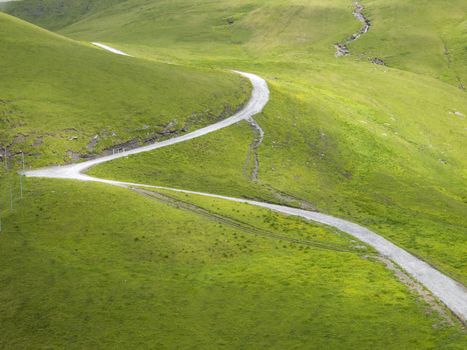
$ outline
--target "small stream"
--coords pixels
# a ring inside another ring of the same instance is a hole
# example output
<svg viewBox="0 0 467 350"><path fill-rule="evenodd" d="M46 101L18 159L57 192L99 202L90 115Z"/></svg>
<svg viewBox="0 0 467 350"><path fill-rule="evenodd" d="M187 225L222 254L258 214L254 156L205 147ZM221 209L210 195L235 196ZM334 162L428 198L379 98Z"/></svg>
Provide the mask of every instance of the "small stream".
<svg viewBox="0 0 467 350"><path fill-rule="evenodd" d="M354 4L354 9L353 13L354 17L358 19L363 25L361 29L356 33L353 34L342 42L335 44L336 52L336 57L340 57L349 55L350 51L348 45L360 38L364 34L365 34L370 30L371 24L370 20L363 14L364 7L357 1Z"/></svg>

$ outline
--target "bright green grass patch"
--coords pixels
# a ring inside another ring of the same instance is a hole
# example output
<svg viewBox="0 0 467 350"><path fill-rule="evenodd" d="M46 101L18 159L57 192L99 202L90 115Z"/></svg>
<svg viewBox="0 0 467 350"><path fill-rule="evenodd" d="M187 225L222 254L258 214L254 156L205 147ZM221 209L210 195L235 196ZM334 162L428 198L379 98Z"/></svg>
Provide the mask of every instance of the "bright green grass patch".
<svg viewBox="0 0 467 350"><path fill-rule="evenodd" d="M420 301L383 266L352 252L345 253L322 249L307 249L298 245L253 236L186 211L176 209L126 190L92 183L28 179L25 199L12 214L3 213L4 228L0 236L0 322L3 328L0 346L7 348L128 348L256 349L261 348L281 349L288 348L345 349L462 348L465 340L458 326L447 326ZM237 216L247 212L261 216L265 211L238 204ZM297 227L298 221L280 218L275 229ZM322 228L310 225L306 232L326 236ZM209 200L205 206L222 206Z"/></svg>
<svg viewBox="0 0 467 350"><path fill-rule="evenodd" d="M214 121L231 114L249 98L249 83L234 74L206 69L198 70L151 62L135 58L118 56L59 36L6 15L0 13L0 44L2 48L0 55L1 72L0 89L0 146L7 147L11 156L22 150L29 155L28 163L35 166L67 161L89 153L99 153L106 148L134 139L138 142L154 137L159 137L165 130L174 131L188 130ZM97 135L98 142L93 144Z"/></svg>

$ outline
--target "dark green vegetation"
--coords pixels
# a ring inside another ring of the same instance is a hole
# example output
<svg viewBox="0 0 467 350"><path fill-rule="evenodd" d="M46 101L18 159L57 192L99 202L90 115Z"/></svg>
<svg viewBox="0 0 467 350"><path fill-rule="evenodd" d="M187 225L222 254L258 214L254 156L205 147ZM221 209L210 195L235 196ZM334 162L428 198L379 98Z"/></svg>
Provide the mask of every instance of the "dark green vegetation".
<svg viewBox="0 0 467 350"><path fill-rule="evenodd" d="M467 98L459 86L466 81L466 9L463 1L363 1L372 24L371 31L349 47L353 55L336 60L333 45L357 31L361 24L352 16L353 0L237 0L233 1L179 0L126 0L105 8L111 2L48 1L46 15L31 19L26 13L42 2L30 1L9 6L11 11L77 40L105 42L140 58L118 57L21 24L58 42L54 56L90 55L97 65L77 70L93 84L85 84L77 77L65 84L53 65L41 66L48 79L58 79L54 90L45 89L41 97L28 105L29 111L53 111L53 105L37 102L57 96L69 110L71 103L60 95L67 85L78 98L72 114L55 113L47 119L30 114L29 122L61 130L82 117L93 124L79 124L85 136L69 142L70 135L44 145L41 157L26 157L31 166L64 160L63 155L73 142L79 143L76 152L87 153L86 143L95 135L120 127L119 139L106 141L109 146L142 136L131 131L149 125L163 126L176 118L179 129L194 110L204 124L244 101L248 88L236 77L211 70L233 68L257 73L269 81L272 101L256 119L266 133L259 151L259 181L252 181L247 156L255 132L245 123L182 144L109 163L89 171L96 176L300 205L300 199L323 212L344 217L373 229L458 280L467 283L466 249L467 209L465 140L467 136ZM366 249L331 230L247 206L182 195L173 195L229 220L179 209L133 192L98 185L56 181L27 180L28 200L16 202L14 213L3 211L4 231L0 237L0 284L0 323L5 326L4 348L19 348L34 344L62 348L234 348L400 349L465 348L465 331L441 322L437 314L426 315L428 305L417 298ZM0 181L4 210L10 182L18 194L18 178ZM37 39L14 46L21 63ZM12 100L24 87L16 74L8 83ZM268 237L266 232L313 242L309 245ZM371 64L369 58L382 58L387 66ZM11 118L25 114L9 107ZM108 104L93 103L96 95ZM88 94L82 86L97 87ZM148 111L141 119L134 111ZM57 17L55 8L67 9ZM46 79L42 87L55 86ZM42 76L35 72L31 82ZM28 89L23 96L35 96ZM18 156L9 162L19 164Z"/></svg>
<svg viewBox="0 0 467 350"><path fill-rule="evenodd" d="M101 185L62 181L29 180L25 201L5 222L7 228L0 237L0 296L2 333L0 348L11 349L33 348L68 349L97 348L217 349L221 348L244 349L287 349L298 348L317 349L362 349L441 348L448 343L450 348L462 348L463 339L456 326L448 326L410 293L382 264L364 256L345 239L316 226L244 205L231 205L224 202L197 198L197 202L209 208L222 207L222 215L259 226L269 231L316 241L335 242L348 248L350 252L337 252L332 249L320 249L252 235L244 231L136 194L127 190Z"/></svg>
<svg viewBox="0 0 467 350"><path fill-rule="evenodd" d="M35 0L23 0L13 3L11 2L2 6L14 16L20 17L27 21L48 29L54 30L70 24L79 19L96 11L102 10L123 1L124 0Z"/></svg>
<svg viewBox="0 0 467 350"><path fill-rule="evenodd" d="M73 160L89 153L98 153L107 148L135 139L139 141L160 137L165 132L179 132L183 129L190 129L209 123L234 111L249 97L249 86L235 75L228 73L179 67L114 55L102 50L64 38L4 14L0 14L0 64L2 68L0 84L0 127L3 131L0 136L0 147L6 147L12 156L22 150L31 155L30 164L35 166Z"/></svg>

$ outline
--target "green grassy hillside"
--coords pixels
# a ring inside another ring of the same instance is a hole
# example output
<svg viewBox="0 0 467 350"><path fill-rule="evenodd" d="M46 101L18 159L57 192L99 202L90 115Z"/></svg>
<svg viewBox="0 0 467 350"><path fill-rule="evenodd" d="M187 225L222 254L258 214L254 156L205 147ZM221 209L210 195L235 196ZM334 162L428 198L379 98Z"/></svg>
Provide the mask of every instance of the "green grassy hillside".
<svg viewBox="0 0 467 350"><path fill-rule="evenodd" d="M272 98L262 114L255 117L266 134L258 150L259 179L251 178L254 130L245 122L188 142L104 164L89 171L91 175L311 207L365 225L463 283L467 283L466 249L467 165L464 148L467 135L467 96L458 86L465 76L464 5L460 1L440 2L363 1L373 25L371 32L349 46L353 55L336 59L334 45L358 30L361 24L352 16L353 0L217 0L127 0L116 3L80 1L48 1L45 13L32 20L55 29L79 43L0 14L1 61L8 68L0 84L0 95L5 93L3 119L7 137L29 150L29 166L71 160L73 154L97 153L109 146L169 129L194 128L217 119L241 104L249 92L248 84L225 70L233 68L256 73L268 80ZM265 349L465 349L465 329L436 302L427 303L407 280L386 267L371 249L335 230L245 205L167 192L139 193L98 184L25 178L23 199L19 199L19 178L10 171L0 182L0 211L3 229L0 238L0 319L3 329L0 348L52 348ZM137 57L117 57L82 42L106 42ZM46 2L31 0L8 8L26 19L24 9L41 7ZM385 59L387 67L370 63L368 57ZM97 133L99 141L91 151L87 147ZM421 17L406 21L414 10L420 11ZM14 210L9 210L10 188L14 199ZM34 147L37 129L42 136ZM18 155L9 162L19 165Z"/></svg>
<svg viewBox="0 0 467 350"><path fill-rule="evenodd" d="M199 51L208 52L235 48L240 52L255 56L291 56L295 59L305 58L310 55L331 54L334 43L342 40L358 30L361 25L352 15L353 0L311 1L296 0L292 1L221 1L217 2L180 0L150 2L138 0L129 0L116 7L98 13L61 30L66 34L79 37L97 37L134 45L140 44L155 47L173 46L178 51L184 48L184 41L190 46L195 41ZM372 28L364 40L360 40L351 45L353 57L365 60L375 57L381 58L390 66L433 76L457 86L464 84L467 79L467 71L465 67L467 32L466 26L467 6L463 0L450 1L448 7L443 0L428 1L396 1L377 0L360 2L366 7L365 13L372 22Z"/></svg>
<svg viewBox="0 0 467 350"><path fill-rule="evenodd" d="M171 1L117 0L118 5L107 7L109 0L97 6L88 0L73 1L47 0L48 12L54 19L42 16L33 19L30 14L35 9L44 7L43 1L27 0L26 2L10 5L10 11L16 15L47 26L64 17L73 19L59 26L62 33L80 38L106 40L134 45L142 45L160 49L169 46L176 49L178 53L195 50L211 56L220 50L237 55L245 54L267 56L287 55L300 57L332 52L334 43L342 40L358 30L361 24L352 16L353 0L320 1L316 0L271 1L251 0L214 2L179 0ZM365 7L365 14L373 24L365 39L351 44L351 50L354 58L365 60L376 57L384 60L387 65L433 76L457 86L466 85L467 71L465 67L467 34L466 25L467 6L463 0L450 1L448 6L444 0L427 1L423 0L409 1L366 0L361 2ZM90 9L83 14L75 16L76 10L64 11L66 15L60 16L61 9L70 6Z"/></svg>
<svg viewBox="0 0 467 350"><path fill-rule="evenodd" d="M367 9L367 13L373 25L366 38L351 45L356 56L361 55L365 57L378 57L383 59L387 65L424 74L430 75L453 84L464 89L467 89L467 2L460 0L454 0L447 2L439 0L431 1L420 0L404 1L367 0L363 2Z"/></svg>
<svg viewBox="0 0 467 350"><path fill-rule="evenodd" d="M112 42L136 54L156 60L194 63L201 65L238 68L256 72L267 78L272 88L272 99L259 121L267 133L260 151L260 183L251 182L242 172L250 139L236 133L223 137L210 136L205 158L203 167L199 166L201 139L178 147L135 157L134 163L119 161L91 172L101 176L230 194L261 197L269 200L277 196L270 188L307 200L320 210L353 219L371 227L461 281L466 282L467 268L463 253L466 248L465 233L466 164L463 149L466 132L467 99L444 65L435 63L444 57L436 54L437 46L427 41L423 66L428 68L417 73L372 64L357 52L365 45L374 46L379 32L375 10L365 3L373 22L372 33L351 45L355 55L341 59L335 59L333 44L358 30L360 23L351 15L353 3L346 1L284 3L280 1L213 3L199 0L195 6L183 0L148 2L141 11L136 11L136 1L129 1L95 15L62 30L72 36L89 38L93 36ZM397 44L410 45L410 31L417 32L416 24L406 28L406 35L397 34L401 40L390 45L401 58L393 64L414 71L409 65L413 57L398 49ZM437 24L461 7L461 3L455 3L437 17L433 14L433 26L429 27L429 16L424 18L427 35L437 36ZM224 162L226 152L235 152L236 161ZM441 2L431 2L430 8L443 8ZM220 145L230 139L236 147ZM117 30L126 22L126 31Z"/></svg>
<svg viewBox="0 0 467 350"><path fill-rule="evenodd" d="M74 160L90 153L100 153L106 148L132 140L139 142L145 139L161 137L164 132L180 132L214 120L238 108L249 96L249 84L232 73L190 69L177 66L155 63L129 57L118 56L99 49L64 38L6 15L0 13L0 34L2 77L0 81L0 145L2 149L7 148L10 160L22 150L30 156L27 160L30 165L41 165Z"/></svg>
<svg viewBox="0 0 467 350"><path fill-rule="evenodd" d="M349 28L358 27L357 21L349 14L352 5L347 0L317 1L309 1L295 0L286 2L278 0L266 1L251 0L233 1L189 1L185 0L144 2L140 0L128 0L106 11L102 11L61 29L64 34L79 38L97 37L101 40L115 42L148 52L161 58L187 60L194 54L209 60L221 60L231 58L263 59L270 58L306 59L313 54L333 55L333 44L348 35Z"/></svg>
<svg viewBox="0 0 467 350"><path fill-rule="evenodd" d="M398 71L387 71L383 68L376 69L369 65L350 64L352 71L348 72L349 63L333 65L332 70L324 65L317 67L301 65L299 74L293 69L279 65L258 67L258 72L271 78L272 98L264 113L257 118L265 133L264 142L259 150L260 167L259 182L252 181L244 169L250 143L253 136L247 125L236 127L181 145L108 163L91 170L92 175L142 183L157 184L229 195L254 197L278 201L277 193L285 193L306 200L319 210L348 218L368 226L462 281L466 281L467 272L465 262L465 175L466 163L462 146L466 136L466 120L453 114L451 107L457 105L461 111L467 108L463 93L454 87L430 78L417 82L416 76ZM373 79L366 87L360 84L371 71ZM389 83L395 90L383 89Z"/></svg>
<svg viewBox="0 0 467 350"><path fill-rule="evenodd" d="M183 198L229 219L232 225L189 210L179 209L123 189L71 181L27 179L24 202L4 221L5 228L0 236L0 321L2 325L1 349L43 348L54 349L126 349L130 348L189 349L350 349L400 349L461 348L465 338L457 325L449 325L420 300L372 255L371 251L358 249L346 237L294 218L289 218L245 205L231 205L220 201L196 198ZM294 243L265 236L256 236L250 225L261 229L266 235L275 234L304 240L312 245Z"/></svg>

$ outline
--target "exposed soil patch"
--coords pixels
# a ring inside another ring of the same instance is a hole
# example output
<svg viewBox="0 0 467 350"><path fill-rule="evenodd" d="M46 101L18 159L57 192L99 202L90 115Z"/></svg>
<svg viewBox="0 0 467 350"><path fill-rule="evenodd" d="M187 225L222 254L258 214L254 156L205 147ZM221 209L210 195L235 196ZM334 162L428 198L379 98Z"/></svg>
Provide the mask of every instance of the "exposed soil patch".
<svg viewBox="0 0 467 350"><path fill-rule="evenodd" d="M97 144L100 139L99 135L95 135L91 140L86 147L88 151L92 152L94 148L95 148Z"/></svg>
<svg viewBox="0 0 467 350"><path fill-rule="evenodd" d="M66 153L68 158L72 161L74 162L78 161L81 157L80 153L72 150L68 150Z"/></svg>
<svg viewBox="0 0 467 350"><path fill-rule="evenodd" d="M21 134L17 134L13 139L12 146L18 144L20 144L25 143L28 136L20 133Z"/></svg>
<svg viewBox="0 0 467 350"><path fill-rule="evenodd" d="M42 145L43 141L43 136L40 136L36 137L32 144L33 147L38 147Z"/></svg>
<svg viewBox="0 0 467 350"><path fill-rule="evenodd" d="M386 65L384 61L382 59L375 57L371 58L369 58L369 61L375 64L381 65L385 66Z"/></svg>

